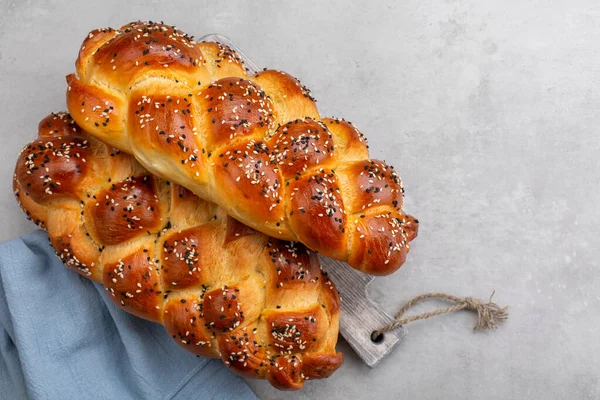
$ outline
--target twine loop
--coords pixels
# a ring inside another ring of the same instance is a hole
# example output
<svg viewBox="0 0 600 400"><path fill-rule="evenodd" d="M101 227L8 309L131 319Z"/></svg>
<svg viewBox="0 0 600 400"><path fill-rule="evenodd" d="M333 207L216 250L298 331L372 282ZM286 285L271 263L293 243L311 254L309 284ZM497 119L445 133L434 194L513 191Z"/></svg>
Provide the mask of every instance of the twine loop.
<svg viewBox="0 0 600 400"><path fill-rule="evenodd" d="M462 310L468 310L477 312L478 316L477 322L473 329L476 330L484 330L497 329L497 323L506 321L508 317L507 307L500 307L496 304L491 302L495 292L493 292L487 303L471 297L462 298L444 293L428 293L415 297L404 305L395 316L395 321L373 332L371 338L375 340L385 333L398 327L414 321L427 319L435 316ZM440 299L456 303L457 304L444 308L408 317L402 318L405 312L416 304L424 300L433 298Z"/></svg>

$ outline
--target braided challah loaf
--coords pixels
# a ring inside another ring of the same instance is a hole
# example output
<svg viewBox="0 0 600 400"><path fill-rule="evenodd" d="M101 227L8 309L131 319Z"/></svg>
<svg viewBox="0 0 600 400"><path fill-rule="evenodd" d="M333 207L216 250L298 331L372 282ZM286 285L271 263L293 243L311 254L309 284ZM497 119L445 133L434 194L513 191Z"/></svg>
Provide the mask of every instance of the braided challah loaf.
<svg viewBox="0 0 600 400"><path fill-rule="evenodd" d="M102 29L91 32L82 44L76 64L76 74L68 75L68 108L76 122L97 138L135 156L150 172L178 183L204 199L219 204L233 217L257 230L279 239L299 241L329 257L348 262L353 267L369 274L386 275L398 269L405 260L410 241L416 237L418 221L402 212L403 192L402 182L393 168L380 161L370 160L364 136L353 126L344 120L321 118L309 91L290 75L275 70L266 70L249 77L239 57L227 47L214 43L197 43L189 36L173 27L155 23L135 22L118 29Z"/></svg>
<svg viewBox="0 0 600 400"><path fill-rule="evenodd" d="M218 206L200 199L182 187L153 177L131 157L96 140L82 131L67 114L59 113L46 118L39 124L39 138L24 148L17 162L14 178L15 196L30 219L48 231L50 240L57 254L66 265L89 279L103 283L111 299L124 310L143 318L163 324L176 342L191 353L206 357L220 357L233 371L248 377L268 378L273 385L281 389L299 389L305 380L328 377L342 364L342 355L334 350L338 334L339 298L335 286L321 271L316 254L301 245L268 238L231 218Z"/></svg>

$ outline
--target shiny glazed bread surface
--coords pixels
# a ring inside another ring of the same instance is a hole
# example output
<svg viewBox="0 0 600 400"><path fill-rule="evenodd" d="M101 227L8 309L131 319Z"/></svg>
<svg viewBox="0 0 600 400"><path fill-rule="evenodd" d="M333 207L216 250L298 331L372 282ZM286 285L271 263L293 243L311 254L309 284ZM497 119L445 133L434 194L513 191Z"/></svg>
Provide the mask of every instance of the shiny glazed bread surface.
<svg viewBox="0 0 600 400"><path fill-rule="evenodd" d="M82 44L76 63L76 73L68 76L67 106L77 123L100 140L133 155L152 173L182 185L202 198L219 204L229 215L266 234L280 239L298 241L330 257L347 262L353 267L368 274L383 275L392 273L404 263L410 242L417 236L418 221L402 211L404 189L400 178L393 168L380 161L370 159L364 136L348 121L321 117L309 92L297 79L283 72L268 70L249 76L238 56L226 46L214 43L197 43L190 36L171 26L148 22L135 22L118 29L100 29L91 32Z"/></svg>
<svg viewBox="0 0 600 400"><path fill-rule="evenodd" d="M266 378L279 389L300 389L305 380L328 377L342 364L342 355L334 350L338 335L339 299L335 285L322 273L316 254L300 244L272 239L228 217L223 209L199 198L180 186L154 177L130 156L95 139L78 127L67 113L49 115L39 124L39 137L25 147L18 158L14 176L14 194L29 218L48 232L51 243L60 259L70 268L90 279L102 283L112 301L126 311L145 319L163 324L174 340L186 350L203 357L219 357L235 372L248 377Z"/></svg>

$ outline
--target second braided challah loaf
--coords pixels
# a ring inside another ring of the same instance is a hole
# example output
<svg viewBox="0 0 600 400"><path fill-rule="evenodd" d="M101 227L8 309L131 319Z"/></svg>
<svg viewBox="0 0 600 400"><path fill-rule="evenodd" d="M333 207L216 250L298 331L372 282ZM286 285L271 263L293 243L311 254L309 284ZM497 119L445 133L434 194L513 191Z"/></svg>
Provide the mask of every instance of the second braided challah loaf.
<svg viewBox="0 0 600 400"><path fill-rule="evenodd" d="M235 372L249 377L268 378L273 385L282 389L299 389L307 379L326 378L342 364L342 356L334 350L338 335L339 297L333 283L321 272L316 254L301 245L268 238L229 217L216 205L202 200L183 188L152 176L131 157L96 140L82 131L66 113L50 115L40 123L38 138L23 149L15 168L14 187L17 200L30 219L46 230L59 258L70 268L88 278L103 284L111 299L127 312L164 325L174 340L186 350L204 357L219 357Z"/></svg>
<svg viewBox="0 0 600 400"><path fill-rule="evenodd" d="M393 168L380 161L370 159L364 136L347 121L321 117L308 90L293 77L283 72L268 70L249 76L238 56L225 46L213 43L197 43L189 36L171 26L153 23L135 22L118 29L105 29L92 31L82 45L76 64L77 75L69 75L67 97L68 107L75 120L97 138L133 155L151 172L185 186L197 195L220 205L233 217L262 232L280 239L299 241L329 257L348 262L354 268L370 274L385 275L397 270L405 260L410 241L416 237L418 221L402 212L404 191L401 180Z"/></svg>

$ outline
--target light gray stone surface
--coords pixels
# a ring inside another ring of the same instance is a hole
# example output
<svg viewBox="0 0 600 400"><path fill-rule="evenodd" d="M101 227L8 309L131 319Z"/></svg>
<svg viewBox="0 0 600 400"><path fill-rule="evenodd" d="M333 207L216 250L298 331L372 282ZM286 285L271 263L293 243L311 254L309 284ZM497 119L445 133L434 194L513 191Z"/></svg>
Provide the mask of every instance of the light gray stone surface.
<svg viewBox="0 0 600 400"><path fill-rule="evenodd" d="M374 371L364 366L343 342L340 346L347 363L329 380L308 383L301 393L280 393L263 382L249 382L261 399L426 398L464 398L523 399L600 398L600 232L600 96L599 3L591 1L451 1L426 0L365 2L321 1L203 1L169 2L104 0L95 2L0 0L0 115L2 119L0 155L0 239L7 239L34 229L21 214L12 196L10 177L19 148L35 136L37 122L50 111L64 109L65 74L71 72L79 44L89 29L120 25L134 19L162 19L198 36L216 31L230 37L260 65L280 68L297 76L312 89L324 115L346 116L369 136L373 157L386 159L402 173L407 193L406 207L422 221L420 235L404 268L391 277L375 280L372 296L392 313L413 296L432 290L486 298L495 289L497 303L511 305L511 319L494 333L473 333L474 316L463 312L408 326L409 334L399 348Z"/></svg>

